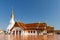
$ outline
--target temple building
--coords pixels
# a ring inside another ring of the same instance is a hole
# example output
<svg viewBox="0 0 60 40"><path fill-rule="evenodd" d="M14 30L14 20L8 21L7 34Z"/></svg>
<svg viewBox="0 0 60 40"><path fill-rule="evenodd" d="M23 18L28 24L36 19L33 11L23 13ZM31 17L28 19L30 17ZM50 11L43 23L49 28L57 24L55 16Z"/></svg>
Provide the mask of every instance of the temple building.
<svg viewBox="0 0 60 40"><path fill-rule="evenodd" d="M14 13L12 9L12 11L11 18L9 24L7 28L7 33L13 34L18 35L16 34L21 35L42 35L50 33L54 33L54 27L50 26L49 26L45 23L26 23L28 24L17 21L14 21Z"/></svg>

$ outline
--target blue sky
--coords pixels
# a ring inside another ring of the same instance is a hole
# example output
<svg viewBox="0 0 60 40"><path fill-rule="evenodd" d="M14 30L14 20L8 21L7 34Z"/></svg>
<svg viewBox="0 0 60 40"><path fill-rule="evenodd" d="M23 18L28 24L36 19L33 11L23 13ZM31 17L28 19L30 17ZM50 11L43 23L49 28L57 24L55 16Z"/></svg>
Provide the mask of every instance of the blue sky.
<svg viewBox="0 0 60 40"><path fill-rule="evenodd" d="M10 20L10 14L11 16L12 7L14 9L15 21L18 19L19 20L22 22L27 23L40 22L38 21L42 22L46 22L48 25L56 27L54 28L56 29L60 29L60 0L0 0L0 29L5 30L6 30L6 29L8 25Z"/></svg>

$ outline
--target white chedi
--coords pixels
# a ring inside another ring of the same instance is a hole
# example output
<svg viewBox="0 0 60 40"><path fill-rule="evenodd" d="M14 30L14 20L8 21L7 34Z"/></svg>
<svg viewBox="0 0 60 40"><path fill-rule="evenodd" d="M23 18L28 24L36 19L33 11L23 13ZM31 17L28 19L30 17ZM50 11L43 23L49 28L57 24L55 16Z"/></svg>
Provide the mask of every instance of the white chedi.
<svg viewBox="0 0 60 40"><path fill-rule="evenodd" d="M10 29L14 26L15 23L14 18L14 13L12 9L12 13L10 17L11 19L8 26L6 31L9 33L10 33Z"/></svg>

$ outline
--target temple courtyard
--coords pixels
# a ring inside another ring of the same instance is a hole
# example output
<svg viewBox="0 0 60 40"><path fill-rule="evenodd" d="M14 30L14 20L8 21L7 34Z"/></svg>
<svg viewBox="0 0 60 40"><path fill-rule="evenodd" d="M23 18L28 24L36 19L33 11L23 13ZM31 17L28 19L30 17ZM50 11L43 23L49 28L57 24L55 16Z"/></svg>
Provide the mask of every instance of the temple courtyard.
<svg viewBox="0 0 60 40"><path fill-rule="evenodd" d="M60 40L60 35L54 34L56 35L23 35L25 36L17 35L10 35L0 34L0 40Z"/></svg>

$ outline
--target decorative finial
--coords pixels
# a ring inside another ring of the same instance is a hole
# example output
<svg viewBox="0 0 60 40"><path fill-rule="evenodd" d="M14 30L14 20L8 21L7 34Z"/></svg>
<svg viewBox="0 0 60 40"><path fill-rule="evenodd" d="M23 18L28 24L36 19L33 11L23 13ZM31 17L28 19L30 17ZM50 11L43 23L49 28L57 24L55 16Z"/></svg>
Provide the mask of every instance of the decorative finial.
<svg viewBox="0 0 60 40"><path fill-rule="evenodd" d="M14 12L12 8L11 18L14 18Z"/></svg>

